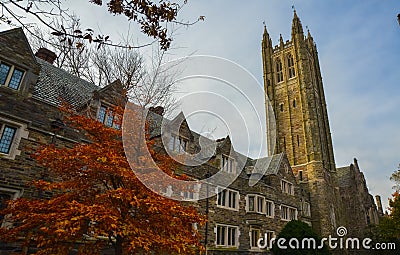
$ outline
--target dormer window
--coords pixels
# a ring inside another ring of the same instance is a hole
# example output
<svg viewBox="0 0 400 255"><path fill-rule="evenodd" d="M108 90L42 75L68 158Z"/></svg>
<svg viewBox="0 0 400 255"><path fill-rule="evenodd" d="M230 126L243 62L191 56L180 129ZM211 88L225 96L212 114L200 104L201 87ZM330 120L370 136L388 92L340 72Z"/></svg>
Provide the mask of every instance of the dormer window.
<svg viewBox="0 0 400 255"><path fill-rule="evenodd" d="M113 113L112 111L108 111L107 116L105 123L106 126L108 127L112 127L113 125L113 120L114 118Z"/></svg>
<svg viewBox="0 0 400 255"><path fill-rule="evenodd" d="M294 188L293 184L285 180L281 180L281 190L282 192L287 194L294 195Z"/></svg>
<svg viewBox="0 0 400 255"><path fill-rule="evenodd" d="M176 135L172 134L171 133L168 149L169 147L169 150L174 152L181 153L185 152L187 148L188 141L185 139Z"/></svg>
<svg viewBox="0 0 400 255"><path fill-rule="evenodd" d="M119 130L120 128L119 120L119 116L113 113L113 111L106 108L105 106L101 106L99 110L97 120L102 123L106 125L108 127L112 127Z"/></svg>
<svg viewBox="0 0 400 255"><path fill-rule="evenodd" d="M97 117L98 121L100 121L102 123L104 123L106 115L106 107L101 106L98 114L98 119Z"/></svg>
<svg viewBox="0 0 400 255"><path fill-rule="evenodd" d="M0 84L4 86L6 86L12 89L17 90L19 89L21 82L23 78L24 72L23 70L19 69L14 66L1 62L0 65Z"/></svg>
<svg viewBox="0 0 400 255"><path fill-rule="evenodd" d="M235 173L236 171L235 164L235 160L233 158L223 155L222 156L222 163L221 167L223 171L230 173Z"/></svg>

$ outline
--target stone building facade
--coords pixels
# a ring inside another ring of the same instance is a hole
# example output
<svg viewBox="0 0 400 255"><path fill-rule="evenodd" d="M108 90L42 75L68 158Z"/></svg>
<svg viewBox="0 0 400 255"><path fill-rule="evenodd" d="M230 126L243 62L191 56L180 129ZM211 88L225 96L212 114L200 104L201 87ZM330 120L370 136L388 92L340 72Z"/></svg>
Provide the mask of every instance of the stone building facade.
<svg viewBox="0 0 400 255"><path fill-rule="evenodd" d="M316 47L310 34L305 39L299 18L295 13L292 30L292 40L284 43L281 38L279 46L274 47L265 28L262 45L266 94L272 102L277 124L277 150L270 150L267 158L251 159L235 151L228 136L213 142L191 130L182 113L167 122L171 124L178 123L180 132L166 132L169 143L161 146L160 123L163 119L161 107L152 108L149 117L152 139L156 139L159 146L178 154L184 151L195 155L201 148L202 139L215 146L206 163L195 167L182 166L179 170L196 180L204 179L206 175L223 171L238 177L226 188L210 187L216 194L207 199L196 201L197 192L187 192L181 195L208 217L207 227L200 230L203 234L208 254L269 254L269 250L257 248L257 242L260 237L274 238L289 220L297 219L306 222L321 234L332 234L337 226L346 226L355 234L363 233L368 225L377 222L375 204L367 189L364 178L356 162L348 167L336 169ZM32 160L31 155L41 145L54 143L58 146L70 147L86 140L62 123L62 115L58 108L62 99L108 126L113 126L112 117L106 113L108 107L126 102L121 84L117 81L101 89L52 65L55 55L43 49L34 55L21 28L0 32L0 208L4 206L4 201L21 197L38 197L43 196L28 185L32 180L49 178L46 172ZM0 243L0 254L8 254L19 249L17 244ZM248 185L252 177L260 173L259 180L254 186ZM357 193L357 197L349 197L349 192ZM272 138L268 135L268 145L273 144ZM173 196L174 190L167 190L168 195Z"/></svg>

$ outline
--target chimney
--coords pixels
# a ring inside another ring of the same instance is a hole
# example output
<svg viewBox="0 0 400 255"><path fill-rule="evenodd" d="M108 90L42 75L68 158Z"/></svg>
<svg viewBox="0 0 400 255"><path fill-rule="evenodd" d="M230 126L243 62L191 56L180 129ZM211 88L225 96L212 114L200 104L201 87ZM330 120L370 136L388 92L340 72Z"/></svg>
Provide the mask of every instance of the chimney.
<svg viewBox="0 0 400 255"><path fill-rule="evenodd" d="M35 56L43 60L49 62L47 63L53 64L55 60L57 57L57 55L53 52L45 48L41 48L36 52Z"/></svg>
<svg viewBox="0 0 400 255"><path fill-rule="evenodd" d="M155 107L150 107L149 110L161 116L163 116L164 112L164 108L162 106L159 106Z"/></svg>
<svg viewBox="0 0 400 255"><path fill-rule="evenodd" d="M378 195L375 196L378 212L378 214L381 218L383 215L383 209L381 199L382 198Z"/></svg>

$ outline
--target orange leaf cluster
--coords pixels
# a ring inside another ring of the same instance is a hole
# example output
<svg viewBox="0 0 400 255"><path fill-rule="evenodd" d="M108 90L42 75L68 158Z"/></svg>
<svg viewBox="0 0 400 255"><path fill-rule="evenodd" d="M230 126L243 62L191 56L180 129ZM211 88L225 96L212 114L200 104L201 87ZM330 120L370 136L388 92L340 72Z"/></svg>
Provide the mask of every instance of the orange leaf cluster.
<svg viewBox="0 0 400 255"><path fill-rule="evenodd" d="M121 137L121 131L106 127L101 123L81 115L75 115L70 110L66 122L81 133L91 142L77 144L72 148L61 148L51 145L43 146L34 156L38 163L47 169L53 181L38 180L33 183L38 188L50 196L30 199L22 198L10 202L9 207L2 213L8 215L6 219L14 224L12 228L1 228L0 235L7 241L15 241L24 236L22 246L37 248L37 254L68 254L73 249L78 250L78 254L99 254L105 248L113 247L116 254L132 254L150 252L176 254L194 254L202 249L198 232L193 227L194 222L201 225L206 221L194 208L183 205L179 202L163 197L147 189L135 175L126 159ZM174 161L165 155L159 155L151 149L152 142L148 141L141 145L129 145L139 150L149 149L163 171L173 177ZM136 167L145 171L149 170L147 161L138 159Z"/></svg>

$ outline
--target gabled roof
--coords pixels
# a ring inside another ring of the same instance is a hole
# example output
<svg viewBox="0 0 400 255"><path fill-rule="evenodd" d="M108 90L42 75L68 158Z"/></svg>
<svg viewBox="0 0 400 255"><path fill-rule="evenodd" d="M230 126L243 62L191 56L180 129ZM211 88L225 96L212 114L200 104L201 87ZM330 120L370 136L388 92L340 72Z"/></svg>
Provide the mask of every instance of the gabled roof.
<svg viewBox="0 0 400 255"><path fill-rule="evenodd" d="M105 86L98 91L103 93L108 91L117 92L120 94L123 94L124 90L122 83L119 79L118 79L114 81Z"/></svg>
<svg viewBox="0 0 400 255"><path fill-rule="evenodd" d="M338 181L339 186L342 187L347 187L351 185L354 178L354 167L351 163L351 165L343 167L340 167L336 169L336 173Z"/></svg>
<svg viewBox="0 0 400 255"><path fill-rule="evenodd" d="M126 95L126 91L123 86L122 82L118 79L114 81L103 87L98 90L98 96L109 103L109 104L122 106L126 104L127 99Z"/></svg>
<svg viewBox="0 0 400 255"><path fill-rule="evenodd" d="M186 128L190 131L190 129L189 125L186 120L186 117L182 111L175 117L175 118L170 121L170 125L174 126L173 127L173 128L178 127L179 124L179 130L181 127Z"/></svg>
<svg viewBox="0 0 400 255"><path fill-rule="evenodd" d="M251 167L253 168L252 173L257 173L266 175L270 175L274 174L274 175L278 174L279 170L279 168L284 157L284 153L279 153L281 154L275 154L271 156L258 159L249 160L247 164L247 167Z"/></svg>
<svg viewBox="0 0 400 255"><path fill-rule="evenodd" d="M24 32L22 28L16 28L0 32L0 55L16 63L27 66L32 68L37 67L38 69L38 64L28 41Z"/></svg>
<svg viewBox="0 0 400 255"><path fill-rule="evenodd" d="M53 65L41 59L36 58L41 67L41 69L37 83L34 87L33 97L55 106L59 106L63 99L64 100L73 106L78 107L86 103L91 99L93 92L98 90L101 88L95 85L69 73L64 70Z"/></svg>

